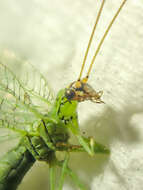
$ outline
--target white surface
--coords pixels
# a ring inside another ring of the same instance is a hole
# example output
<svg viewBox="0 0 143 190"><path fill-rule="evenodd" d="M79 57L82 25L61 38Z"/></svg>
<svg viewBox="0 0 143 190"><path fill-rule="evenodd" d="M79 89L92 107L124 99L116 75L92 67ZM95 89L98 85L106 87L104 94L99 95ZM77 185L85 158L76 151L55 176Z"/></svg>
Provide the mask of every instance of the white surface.
<svg viewBox="0 0 143 190"><path fill-rule="evenodd" d="M72 160L73 168L77 171L92 190L141 190L143 182L143 84L143 4L142 0L128 0L128 1L110 32L98 56L90 77L89 83L98 90L104 90L103 100L107 103L104 105L99 105L88 102L81 103L79 107L79 116L81 128L88 135L94 136L96 140L110 147L111 151L110 158L102 155L91 158L83 154L74 154ZM46 75L55 92L64 87L72 81L77 79L80 70L83 57L92 28L95 21L97 11L100 5L99 0L78 0L74 1L70 0L64 0L60 1L56 0L51 1L46 0L40 1L36 0L26 1L6 0L0 2L0 40L1 48L6 48L11 49L21 56L27 57L30 61L38 66ZM41 189L46 190L48 183L48 167L41 163L37 163L38 166L33 168L32 172L25 178L19 190L32 189L37 190ZM121 1L109 0L106 3L100 24L98 25L98 29L89 58L91 58L97 44L105 29L118 7ZM67 184L64 189L71 189Z"/></svg>

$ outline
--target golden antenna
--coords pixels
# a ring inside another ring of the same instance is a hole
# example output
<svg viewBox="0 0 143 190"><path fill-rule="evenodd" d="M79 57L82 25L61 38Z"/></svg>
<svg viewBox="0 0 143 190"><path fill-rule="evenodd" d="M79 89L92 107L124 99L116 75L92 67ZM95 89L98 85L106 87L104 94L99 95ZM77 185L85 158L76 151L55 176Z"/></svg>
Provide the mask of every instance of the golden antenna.
<svg viewBox="0 0 143 190"><path fill-rule="evenodd" d="M93 36L94 36L97 25L102 12L103 7L105 2L105 0L103 0L99 11L94 25L90 38L88 44L85 54L82 65L80 73L78 80L79 82L80 80L82 75L86 60L88 55L89 49L91 45L92 39L93 41Z"/></svg>
<svg viewBox="0 0 143 190"><path fill-rule="evenodd" d="M84 79L85 82L88 80L89 76L90 73L94 62L95 62L95 60L100 49L108 33L111 28L111 27L113 24L115 20L119 14L124 5L127 0L124 0L117 11L110 23L105 32L99 44L93 57L88 71L86 77Z"/></svg>

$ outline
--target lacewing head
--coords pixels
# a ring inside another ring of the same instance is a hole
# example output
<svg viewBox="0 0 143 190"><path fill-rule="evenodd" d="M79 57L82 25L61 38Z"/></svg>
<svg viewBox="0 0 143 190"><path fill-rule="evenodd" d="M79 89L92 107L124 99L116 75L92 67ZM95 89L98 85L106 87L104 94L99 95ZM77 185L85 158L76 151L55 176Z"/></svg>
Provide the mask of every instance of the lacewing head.
<svg viewBox="0 0 143 190"><path fill-rule="evenodd" d="M103 91L96 92L92 87L92 86L85 82L84 79L81 81L76 81L72 82L68 88L66 88L66 90L65 95L68 100L75 100L79 102L85 101L86 100L90 100L97 103L104 103L101 99L101 97L103 93Z"/></svg>

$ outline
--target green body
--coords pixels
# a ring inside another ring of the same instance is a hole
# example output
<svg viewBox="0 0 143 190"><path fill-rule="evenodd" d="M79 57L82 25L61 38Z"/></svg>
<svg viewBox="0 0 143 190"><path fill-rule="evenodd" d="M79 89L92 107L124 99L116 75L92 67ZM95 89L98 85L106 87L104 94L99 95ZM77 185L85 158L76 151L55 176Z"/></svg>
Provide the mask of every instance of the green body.
<svg viewBox="0 0 143 190"><path fill-rule="evenodd" d="M34 158L26 148L21 144L20 144L15 148L14 148L5 154L0 160L0 190L15 190L23 178L26 173L31 167L34 164L35 160Z"/></svg>
<svg viewBox="0 0 143 190"><path fill-rule="evenodd" d="M36 97L38 101L40 101L49 104L49 100L43 95L39 92L37 93L33 88L29 88L15 76L11 70L4 65L0 64L0 71L3 75L0 76L7 78L4 80L0 78L0 91L2 95L0 98L1 102L0 107L2 118L0 118L0 127L5 128L18 133L20 137L20 141L17 147L11 150L3 156L0 160L0 190L9 190L7 189L15 190L22 179L26 173L30 168L36 160L40 160L44 161L48 163L50 168L50 180L51 184L50 189L55 190L56 188L54 184L57 180L54 175L55 175L54 170L56 166L61 167L61 176L59 180L58 190L62 190L63 185L65 176L68 175L72 178L76 185L80 189L85 189L83 185L79 182L78 177L72 171L68 166L69 154L71 152L87 152L91 155L94 155L96 153L109 153L109 150L101 144L97 143L92 139L81 136L78 123L77 109L78 101L69 101L65 96L65 89L59 91L55 101L52 105L50 110L46 113L39 110L39 109L44 107L39 107L33 103ZM70 133L74 134L77 138L79 142L79 145L74 145L69 143ZM65 156L64 162L56 158L56 151L61 151ZM44 88L48 87L46 83L44 83ZM43 76L40 75L40 81ZM10 80L10 84L8 83ZM41 82L40 87L41 89Z"/></svg>

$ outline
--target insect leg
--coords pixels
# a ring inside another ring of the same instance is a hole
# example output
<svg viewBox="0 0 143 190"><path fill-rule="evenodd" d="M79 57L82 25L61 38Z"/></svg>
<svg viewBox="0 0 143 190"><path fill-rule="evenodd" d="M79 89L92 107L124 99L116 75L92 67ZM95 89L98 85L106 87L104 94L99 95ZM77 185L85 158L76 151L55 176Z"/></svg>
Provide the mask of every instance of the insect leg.
<svg viewBox="0 0 143 190"><path fill-rule="evenodd" d="M57 143L56 145L56 149L59 151L74 152L87 152L83 146L81 145L77 145L66 143ZM90 147L92 143L92 147L94 154L100 153L105 154L110 154L110 150L103 145L99 143L98 143L95 141L93 139L91 143L91 137L89 138L83 137L84 139L87 143L88 144L90 144Z"/></svg>
<svg viewBox="0 0 143 190"><path fill-rule="evenodd" d="M93 149L90 143L86 141L84 137L80 135L77 136L79 142L83 147L88 154L92 156L94 155Z"/></svg>
<svg viewBox="0 0 143 190"><path fill-rule="evenodd" d="M55 190L55 168L56 170L55 165L50 165L49 169L50 177L50 190Z"/></svg>
<svg viewBox="0 0 143 190"><path fill-rule="evenodd" d="M87 190L85 186L80 180L78 176L79 175L77 175L69 168L67 164L68 164L69 156L69 154L68 154L65 159L63 163L63 161L58 161L57 165L58 164L61 168L62 166L62 172L63 172L61 176L61 178L62 181L60 182L63 183L64 181L64 179L62 179L63 178L65 177L65 173L67 176L68 174L70 178L71 177L74 183L78 188L78 189L83 190ZM63 188L59 189L57 190L63 190L61 189Z"/></svg>
<svg viewBox="0 0 143 190"><path fill-rule="evenodd" d="M23 144L25 145L26 149L29 149L27 150L31 153L34 158L38 160L39 158L39 156L36 150L35 149L35 148L32 143L31 140L31 138L29 136L25 136L23 139Z"/></svg>
<svg viewBox="0 0 143 190"><path fill-rule="evenodd" d="M68 165L69 157L69 153L67 153L65 157L64 161L62 165L62 169L60 178L59 183L58 190L62 190L63 188L64 181L67 169Z"/></svg>
<svg viewBox="0 0 143 190"><path fill-rule="evenodd" d="M109 154L110 154L110 150L103 145L97 142L91 137L86 138L86 137L81 136L83 141L85 141L83 142L87 144L85 145L89 145L87 146L91 148L91 152L94 154L98 153ZM84 146L83 148L85 148ZM86 152L86 149L85 150Z"/></svg>
<svg viewBox="0 0 143 190"><path fill-rule="evenodd" d="M78 136L80 144L81 145L75 145L67 143L57 143L56 145L56 149L60 151L77 152L87 152L91 155L93 156L95 154L99 153L106 154L110 154L110 150L105 146L95 141L92 137L88 137L88 138L82 136Z"/></svg>
<svg viewBox="0 0 143 190"><path fill-rule="evenodd" d="M55 173L56 175L56 169L58 161L56 158L54 151L53 154L52 152L49 160L48 162L47 162L49 166L49 171L50 177L49 175L50 181L50 190L56 190L56 178Z"/></svg>
<svg viewBox="0 0 143 190"><path fill-rule="evenodd" d="M41 137L42 136L25 136L23 140L24 142L25 147L26 147L33 156L35 159L49 162L51 159L53 152L47 145Z"/></svg>
<svg viewBox="0 0 143 190"><path fill-rule="evenodd" d="M44 122L45 121L42 121L39 126L38 129L38 131L40 135L41 138L42 136L42 138L46 144L50 149L54 151L55 149L55 148L50 137L50 135L48 135L48 131Z"/></svg>
<svg viewBox="0 0 143 190"><path fill-rule="evenodd" d="M103 153L107 153L107 155L110 151L104 146L99 143L95 142L93 138L90 137L88 138L85 137L80 135L79 133L73 133L75 132L71 129L74 128L72 129L76 128L80 128L78 127L78 123L77 120L73 120L71 124L70 122L70 128L72 132L77 138L80 144L87 153L92 156L96 153L98 152Z"/></svg>
<svg viewBox="0 0 143 190"><path fill-rule="evenodd" d="M78 130L73 130L75 129L79 129L79 127L77 119L73 119L72 122L71 122L68 124L69 128L71 131L77 138L80 144L81 145L82 145L87 153L92 156L94 155L94 152L93 152L90 144L86 141L84 137L80 135L80 131Z"/></svg>

